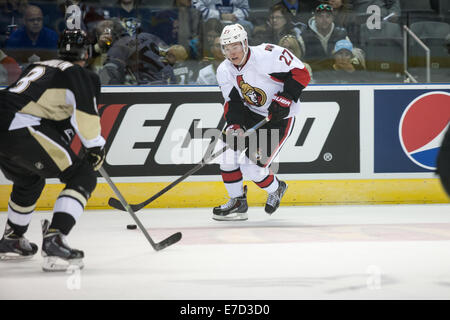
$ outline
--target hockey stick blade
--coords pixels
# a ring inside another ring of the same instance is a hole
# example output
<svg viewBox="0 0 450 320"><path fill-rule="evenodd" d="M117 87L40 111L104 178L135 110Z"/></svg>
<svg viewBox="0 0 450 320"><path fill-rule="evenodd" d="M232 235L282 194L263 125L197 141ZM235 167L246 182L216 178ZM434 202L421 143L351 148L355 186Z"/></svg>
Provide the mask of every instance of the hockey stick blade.
<svg viewBox="0 0 450 320"><path fill-rule="evenodd" d="M131 208L131 207L126 201L114 183L106 172L103 167L100 167L99 170L100 173L105 179L116 195L119 197L122 207L125 207L127 212L129 213L152 247L155 251L159 251L181 240L182 236L180 232L173 234L159 243L155 243L141 222L137 217L135 213Z"/></svg>
<svg viewBox="0 0 450 320"><path fill-rule="evenodd" d="M160 242L155 244L153 248L157 251L159 251L171 245L172 245L181 240L182 236L182 232L178 232L172 235Z"/></svg>
<svg viewBox="0 0 450 320"><path fill-rule="evenodd" d="M121 203L118 199L114 198L111 197L108 201L109 206L110 206L113 208L123 211L127 211L127 209L123 207ZM130 208L135 212L141 210L145 205L138 204L132 205L134 204L129 204Z"/></svg>
<svg viewBox="0 0 450 320"><path fill-rule="evenodd" d="M211 161L226 151L228 148L227 146L213 154L206 160L199 163L194 167L182 176L177 179L173 182L157 193L150 198L141 203L133 205L134 204L128 204L129 208L134 212L141 210L143 208L150 203L155 200L191 175L199 170ZM248 136L254 133L258 129L260 128L270 121L270 117L266 117L251 128L245 132L244 136ZM118 199L111 197L108 201L109 206L119 210L126 211L127 210Z"/></svg>
<svg viewBox="0 0 450 320"><path fill-rule="evenodd" d="M108 201L108 205L113 208L124 211L127 211L122 205L120 201L115 198L110 197ZM136 205L129 204L130 207L134 212L139 211L135 209Z"/></svg>

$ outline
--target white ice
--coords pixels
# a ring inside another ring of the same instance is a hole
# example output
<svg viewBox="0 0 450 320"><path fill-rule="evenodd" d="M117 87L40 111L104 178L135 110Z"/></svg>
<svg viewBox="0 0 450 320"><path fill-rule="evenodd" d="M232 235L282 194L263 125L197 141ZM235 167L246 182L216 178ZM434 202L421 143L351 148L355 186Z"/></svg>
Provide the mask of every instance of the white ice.
<svg viewBox="0 0 450 320"><path fill-rule="evenodd" d="M430 205L378 205L281 207L272 217L265 214L262 207L252 207L249 211L249 220L244 222L219 222L211 220L211 209L148 209L139 211L138 216L156 242L180 230L184 236L180 242L156 253L139 230L127 230L126 225L134 222L127 213L114 210L85 212L67 239L71 246L85 251L85 269L59 273L44 273L41 269L42 258L39 253L32 260L21 262L0 262L0 300L9 299L157 299L166 300L191 299L196 300L241 299L450 299L450 204ZM27 236L41 247L40 219L52 217L50 212L35 212ZM5 225L7 214L3 211L0 215L0 229Z"/></svg>

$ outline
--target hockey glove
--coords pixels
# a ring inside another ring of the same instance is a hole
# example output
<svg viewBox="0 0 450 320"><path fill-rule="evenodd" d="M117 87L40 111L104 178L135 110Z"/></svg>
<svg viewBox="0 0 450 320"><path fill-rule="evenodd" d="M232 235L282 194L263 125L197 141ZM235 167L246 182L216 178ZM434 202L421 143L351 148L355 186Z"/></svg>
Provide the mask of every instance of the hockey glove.
<svg viewBox="0 0 450 320"><path fill-rule="evenodd" d="M285 97L279 94L276 94L270 105L268 109L269 113L270 120L273 122L277 122L283 119L288 116L290 111L290 107L292 103L292 100Z"/></svg>
<svg viewBox="0 0 450 320"><path fill-rule="evenodd" d="M243 149L243 148L245 144L245 139L243 139L244 131L244 129L238 124L234 124L226 127L224 138L225 143L229 145L230 148L236 151L239 149Z"/></svg>
<svg viewBox="0 0 450 320"><path fill-rule="evenodd" d="M95 171L97 171L102 165L104 161L105 157L105 151L103 147L94 147L92 148L88 148L86 151L86 158L88 162L92 165Z"/></svg>

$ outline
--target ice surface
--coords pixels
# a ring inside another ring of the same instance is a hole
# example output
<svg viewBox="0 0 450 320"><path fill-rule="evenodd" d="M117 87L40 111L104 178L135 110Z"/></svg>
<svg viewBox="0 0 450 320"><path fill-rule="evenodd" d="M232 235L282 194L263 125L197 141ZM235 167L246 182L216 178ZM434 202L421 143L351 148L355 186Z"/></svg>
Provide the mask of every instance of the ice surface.
<svg viewBox="0 0 450 320"><path fill-rule="evenodd" d="M430 205L309 206L282 207L272 216L268 216L261 207L249 208L249 220L244 222L219 222L211 219L211 209L146 209L136 213L154 240L158 242L179 230L183 233L183 239L178 243L156 253L139 230L127 230L125 226L134 222L128 213L114 210L85 212L67 239L71 246L85 251L85 269L56 273L44 273L41 269L42 258L39 253L32 260L21 262L0 262L0 299L193 299L197 300L236 299L450 299L450 204ZM41 246L40 219L52 217L50 212L35 212L26 237ZM2 231L7 219L6 211L0 214L0 227Z"/></svg>

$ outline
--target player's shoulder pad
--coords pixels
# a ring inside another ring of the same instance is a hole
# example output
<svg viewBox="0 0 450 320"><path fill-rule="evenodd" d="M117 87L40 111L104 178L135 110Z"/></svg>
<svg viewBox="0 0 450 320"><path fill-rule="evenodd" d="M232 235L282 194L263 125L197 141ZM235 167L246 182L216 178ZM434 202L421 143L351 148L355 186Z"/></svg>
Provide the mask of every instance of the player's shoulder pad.
<svg viewBox="0 0 450 320"><path fill-rule="evenodd" d="M101 84L99 75L95 72L89 69L83 68L83 69L89 77L95 86L100 86Z"/></svg>
<svg viewBox="0 0 450 320"><path fill-rule="evenodd" d="M284 50L284 48L274 44L267 43L263 43L253 48L257 51L255 52L266 56L274 55L277 55Z"/></svg>
<svg viewBox="0 0 450 320"><path fill-rule="evenodd" d="M77 64L72 64L67 68L66 68L63 70L64 72L69 74L72 73L83 73L84 68Z"/></svg>
<svg viewBox="0 0 450 320"><path fill-rule="evenodd" d="M217 69L217 73L223 73L228 71L229 65L229 61L226 59L222 61L219 65Z"/></svg>
<svg viewBox="0 0 450 320"><path fill-rule="evenodd" d="M89 86L100 86L100 79L98 75L94 72L77 64L73 64L73 65L63 71L65 75L69 78L71 82L76 83L77 83Z"/></svg>
<svg viewBox="0 0 450 320"><path fill-rule="evenodd" d="M231 64L226 58L225 60L221 62L221 63L217 69L216 74L217 79L219 83L226 81L226 79L228 78L229 70L230 66L231 68Z"/></svg>
<svg viewBox="0 0 450 320"><path fill-rule="evenodd" d="M279 64L282 60L280 60L280 56L283 55L283 51L287 49L280 46L274 44L264 43L263 44L253 47L252 53L253 53L258 64L258 70L263 73L268 73L273 72L274 68L277 69Z"/></svg>

